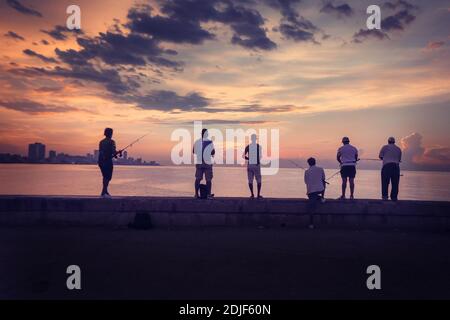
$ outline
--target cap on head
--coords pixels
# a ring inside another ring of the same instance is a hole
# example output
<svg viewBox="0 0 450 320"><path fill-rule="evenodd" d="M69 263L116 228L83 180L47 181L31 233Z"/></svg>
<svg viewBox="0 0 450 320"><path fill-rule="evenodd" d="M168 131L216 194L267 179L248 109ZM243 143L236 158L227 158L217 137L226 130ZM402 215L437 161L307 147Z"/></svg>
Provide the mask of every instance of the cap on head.
<svg viewBox="0 0 450 320"><path fill-rule="evenodd" d="M394 137L389 137L388 142L390 144L394 144L396 142Z"/></svg>
<svg viewBox="0 0 450 320"><path fill-rule="evenodd" d="M104 133L105 136L111 138L113 134L113 129L111 128L105 128Z"/></svg>
<svg viewBox="0 0 450 320"><path fill-rule="evenodd" d="M342 139L342 143L346 144L350 143L350 139L347 137L343 137Z"/></svg>
<svg viewBox="0 0 450 320"><path fill-rule="evenodd" d="M314 166L316 163L316 162L315 158L312 157L307 160L307 161L310 166Z"/></svg>

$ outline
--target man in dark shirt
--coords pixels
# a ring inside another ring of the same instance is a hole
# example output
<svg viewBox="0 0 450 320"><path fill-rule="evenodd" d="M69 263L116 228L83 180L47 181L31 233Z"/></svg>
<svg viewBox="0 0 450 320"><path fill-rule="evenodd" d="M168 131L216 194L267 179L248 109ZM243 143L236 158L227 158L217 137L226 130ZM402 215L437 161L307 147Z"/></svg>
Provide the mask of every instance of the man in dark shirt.
<svg viewBox="0 0 450 320"><path fill-rule="evenodd" d="M256 134L251 134L251 144L247 145L245 149L244 156L245 159L248 160L247 171L249 188L251 192L251 198L254 198L253 185L253 180L255 179L257 183L257 196L259 199L262 198L261 193L262 180L260 163L261 157L261 152L262 150L260 146L257 142L257 138Z"/></svg>
<svg viewBox="0 0 450 320"><path fill-rule="evenodd" d="M104 131L105 138L99 142L99 153L98 164L101 170L103 178L103 188L101 194L102 197L109 198L110 196L108 191L108 187L109 183L112 178L113 170L113 158L117 158L117 157L121 152L116 150L116 145L114 139L112 141L113 129L107 127Z"/></svg>

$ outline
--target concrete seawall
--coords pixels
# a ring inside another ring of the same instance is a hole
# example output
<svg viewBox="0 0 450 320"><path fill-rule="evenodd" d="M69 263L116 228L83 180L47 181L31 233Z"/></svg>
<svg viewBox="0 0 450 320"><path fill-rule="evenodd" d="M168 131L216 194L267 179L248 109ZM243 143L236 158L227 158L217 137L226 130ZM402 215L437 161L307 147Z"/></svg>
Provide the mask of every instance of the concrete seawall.
<svg viewBox="0 0 450 320"><path fill-rule="evenodd" d="M212 200L198 200L191 198L125 197L116 197L112 199L101 199L97 197L51 197L29 196L0 196L0 226L52 225L124 227L134 220L136 213L149 213L154 227L195 227L218 226L243 227L308 227L310 219L306 200L298 199L275 199L253 200L241 198L219 198ZM318 205L313 217L315 226L320 228L392 229L435 230L450 231L450 202L400 201L395 203L375 200L360 200L348 201L329 200L324 204Z"/></svg>

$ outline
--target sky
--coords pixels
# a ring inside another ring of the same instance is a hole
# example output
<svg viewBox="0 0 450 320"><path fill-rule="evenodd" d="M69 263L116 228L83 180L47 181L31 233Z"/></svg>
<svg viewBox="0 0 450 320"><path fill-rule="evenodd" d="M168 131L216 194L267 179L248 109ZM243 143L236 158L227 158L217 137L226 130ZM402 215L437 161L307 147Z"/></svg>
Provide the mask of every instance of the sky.
<svg viewBox="0 0 450 320"><path fill-rule="evenodd" d="M202 120L207 128L279 129L280 133L280 157L292 159L316 157L319 163L332 163L343 136L348 136L364 158L375 158L389 136L394 136L404 151L404 165L411 169L450 170L450 130L448 124L450 112L450 2L437 0L425 1L401 0L379 1L245 0L93 1L79 0L76 4L81 8L81 31L69 31L66 26L66 9L73 1L0 0L0 42L1 46L0 75L0 153L26 153L28 143L41 142L50 150L72 154L85 154L96 149L105 127L113 127L119 148L147 132L151 134L130 150L129 155L170 164L170 152L176 142L170 141L171 133L178 128L192 129L193 120ZM366 30L367 6L377 4L381 9L381 30Z"/></svg>

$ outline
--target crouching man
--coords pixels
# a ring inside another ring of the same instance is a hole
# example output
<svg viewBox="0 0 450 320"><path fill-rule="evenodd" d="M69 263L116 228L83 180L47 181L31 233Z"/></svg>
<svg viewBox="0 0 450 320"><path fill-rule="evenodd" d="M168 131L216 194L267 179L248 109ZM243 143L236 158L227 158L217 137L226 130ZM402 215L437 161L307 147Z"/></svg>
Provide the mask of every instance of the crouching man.
<svg viewBox="0 0 450 320"><path fill-rule="evenodd" d="M305 171L304 180L306 185L307 191L307 195L309 199L308 208L310 215L310 223L309 227L313 228L313 214L315 210L316 205L319 201L323 203L325 200L324 196L326 183L325 178L325 173L323 168L316 166L316 160L313 158L309 158L307 161L310 168Z"/></svg>

